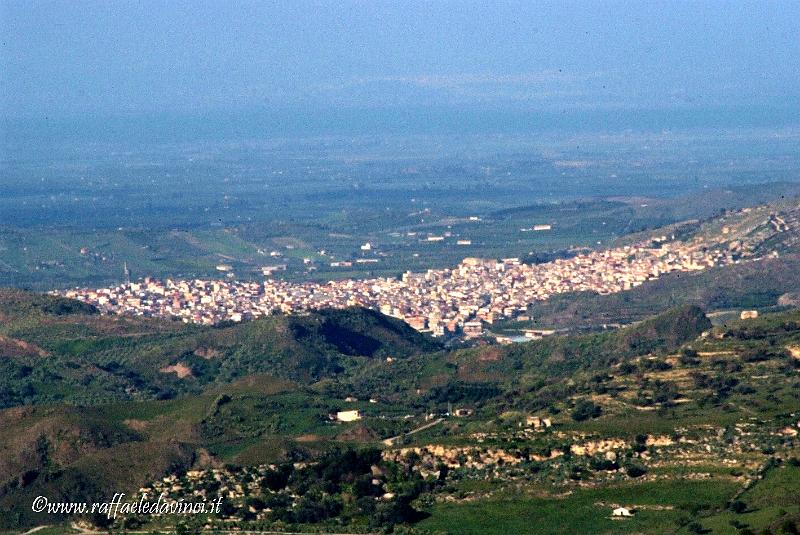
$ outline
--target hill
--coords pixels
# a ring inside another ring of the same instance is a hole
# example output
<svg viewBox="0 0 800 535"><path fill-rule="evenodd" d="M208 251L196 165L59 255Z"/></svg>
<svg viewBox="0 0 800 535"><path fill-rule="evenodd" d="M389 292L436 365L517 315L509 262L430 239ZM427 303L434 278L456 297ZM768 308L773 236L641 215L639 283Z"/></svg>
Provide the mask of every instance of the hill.
<svg viewBox="0 0 800 535"><path fill-rule="evenodd" d="M562 294L553 296L546 301L534 303L529 307L530 323L506 322L500 324L499 329L525 326L552 328L577 328L598 327L604 324L625 324L641 320L652 314L680 304L692 304L709 311L732 309L762 309L779 305L781 296L800 290L800 256L789 255L778 258L766 258L755 261L717 267L702 271L672 273L647 282L626 292L604 295L591 293Z"/></svg>
<svg viewBox="0 0 800 535"><path fill-rule="evenodd" d="M331 395L344 397L351 394L361 397L379 396L395 401L406 400L423 407L431 399L459 401L472 397L483 400L502 396L503 392L525 383L545 380L550 382L562 380L582 371L606 368L630 358L647 354L660 354L673 350L711 328L711 323L700 308L685 304L636 324L617 330L582 335L552 336L539 340L505 346L489 345L447 352L432 353L388 365L378 362L370 362L346 375L327 381L324 386Z"/></svg>
<svg viewBox="0 0 800 535"><path fill-rule="evenodd" d="M620 526L641 531L647 526L663 525L665 532L687 533L687 514L702 528L728 523L731 518L759 529L800 518L796 504L786 503L782 512L768 505L782 493L799 491L792 459L798 405L796 372L800 345L800 312L790 311L713 327L697 307L683 306L617 331L579 336L557 336L508 347L490 346L450 352L438 351L395 360L360 358L339 375L310 387L265 376L252 376L171 400L125 402L93 407L17 407L0 411L0 444L7 453L0 464L0 502L7 513L1 519L7 526L54 521L27 515L30 499L36 495L81 497L157 484L165 474L173 474L175 484L189 492L214 474L233 485L252 480L260 490L229 498L234 525L262 530L286 521L294 529L341 530L341 521L380 526L412 522L418 530L440 529L462 515L473 520L445 531L474 533L476 514L486 519L485 532L501 533L520 528L505 512L517 503L536 508L542 527L530 532L546 534L562 503L574 508L587 532L609 530L610 504L624 504L635 510L636 519ZM299 514L311 505L290 497L310 488L326 488L330 509ZM379 480L381 493L396 494L376 510L358 497L376 492L358 482ZM358 422L333 424L327 414L357 407L364 417ZM365 450L368 467L345 452L354 439L384 451ZM426 422L426 414L443 414L448 405L471 412ZM269 500L271 512L248 516L247 507L262 507L257 499ZM380 445L380 438L400 436L391 446ZM406 512L385 517L389 504ZM319 467L308 474L297 459ZM344 392L354 393L358 401L345 401ZM277 467L280 482L264 463ZM368 392L377 402L364 401Z"/></svg>
<svg viewBox="0 0 800 535"><path fill-rule="evenodd" d="M232 488L248 480L260 489L230 496L229 525L253 529L285 528L333 530L412 523L417 530L439 529L460 515L485 517L487 533L519 529L506 512L515 501L536 508L544 526L550 524L564 499L580 513L581 525L611 528L607 520L611 503L631 504L639 518L621 527L642 530L657 520L668 532L685 532L687 510L701 527L727 522L726 503L738 500L761 514L736 518L757 528L794 520L800 510L788 503L783 514L764 505L781 489L797 490L791 464L798 402L796 373L800 344L800 313L794 310L713 327L698 307L683 305L619 330L585 335L554 336L521 344L442 351L424 338L406 347L390 338L404 336L405 327L372 312L327 310L315 315L280 317L219 329L152 323L165 329L158 337L203 336L202 356L216 349L243 365L272 346L277 354L300 357L298 346L313 352L335 347L343 369L312 383L251 374L235 380L209 383L201 393L184 393L171 400L125 401L88 407L50 406L14 407L0 411L0 445L7 453L0 463L0 502L6 527L55 521L28 515L30 500L37 495L74 498L158 485L167 473L187 492L219 476ZM100 333L106 318L78 314L59 316L38 312L23 317L52 322L64 318ZM360 410L361 421L335 424L328 415L345 410ZM325 490L324 510L296 496ZM116 333L149 324L148 320L118 319ZM334 324L359 335L331 339ZM383 449L347 454L354 442ZM377 339L380 332L390 340L380 347L361 338ZM208 343L219 332L231 346ZM470 533L473 523L446 531ZM461 411L459 417L444 415L450 406ZM378 358L391 348L396 360ZM389 446L379 440L397 436ZM414 353L421 346L437 351ZM166 488L176 500L180 492Z"/></svg>
<svg viewBox="0 0 800 535"><path fill-rule="evenodd" d="M528 310L529 321L502 321L493 326L494 332L515 331L526 328L549 328L588 329L634 322L677 305L694 304L709 312L732 309L765 309L783 305L800 286L800 199L795 196L786 196L767 204L715 211L703 219L684 220L652 230L628 234L616 242L616 246L649 244L656 250L666 241L681 243L689 250L699 253L716 250L728 259L725 264L696 271L673 272L648 281L627 291L606 295L585 292L553 295L548 300L531 303ZM697 199L685 199L688 206L696 205Z"/></svg>
<svg viewBox="0 0 800 535"><path fill-rule="evenodd" d="M92 315L98 313L97 309L92 305L78 301L44 294L33 293L9 288L0 288L0 318L4 321L10 321L15 318L32 315L37 316L45 315L60 316L72 314L85 315Z"/></svg>
<svg viewBox="0 0 800 535"><path fill-rule="evenodd" d="M54 515L34 515L29 504L38 496L43 495L54 501L75 502L92 502L99 496L109 496L121 489L130 492L165 473L190 466L194 458L193 451L175 440L147 441L146 437L91 410L65 407L19 407L0 412L0 441L6 449L0 464L0 529L38 522L51 523L65 517Z"/></svg>
<svg viewBox="0 0 800 535"><path fill-rule="evenodd" d="M98 316L93 308L77 302L51 296L4 290L0 295L0 311L3 315L0 336L0 407L20 404L66 402L93 404L118 400L163 399L190 392L198 393L215 384L227 383L251 374L265 374L310 383L339 373L353 360L391 356L400 359L439 348L438 343L398 320L362 309L325 310L300 316L271 316L244 323L217 327L205 327L149 318Z"/></svg>

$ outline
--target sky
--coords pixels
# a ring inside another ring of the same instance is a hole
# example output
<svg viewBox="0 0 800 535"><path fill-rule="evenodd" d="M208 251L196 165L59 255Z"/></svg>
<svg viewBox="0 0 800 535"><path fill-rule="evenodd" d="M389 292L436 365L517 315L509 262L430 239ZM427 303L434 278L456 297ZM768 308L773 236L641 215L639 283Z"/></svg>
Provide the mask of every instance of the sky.
<svg viewBox="0 0 800 535"><path fill-rule="evenodd" d="M559 2L379 1L168 1L0 0L0 112L5 118L202 112L253 109L329 108L380 109L409 106L439 106L496 109L596 109L672 107L794 105L800 100L800 2L648 1Z"/></svg>

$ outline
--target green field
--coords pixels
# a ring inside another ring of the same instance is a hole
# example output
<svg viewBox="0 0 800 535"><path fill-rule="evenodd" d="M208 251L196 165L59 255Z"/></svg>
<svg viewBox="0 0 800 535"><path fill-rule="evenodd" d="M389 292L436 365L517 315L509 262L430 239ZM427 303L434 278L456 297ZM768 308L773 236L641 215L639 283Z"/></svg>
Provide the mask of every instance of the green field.
<svg viewBox="0 0 800 535"><path fill-rule="evenodd" d="M649 533L658 534L677 533L679 520L703 514L706 511L723 508L736 489L735 484L724 482L671 481L667 482L634 484L589 490L578 489L563 497L541 498L526 496L523 489L521 495L487 498L475 503L451 504L438 504L431 511L431 517L419 523L421 528L457 535L502 534L514 533L536 535L627 533ZM633 518L615 519L611 518L612 504L635 509ZM698 513L689 513L699 507Z"/></svg>

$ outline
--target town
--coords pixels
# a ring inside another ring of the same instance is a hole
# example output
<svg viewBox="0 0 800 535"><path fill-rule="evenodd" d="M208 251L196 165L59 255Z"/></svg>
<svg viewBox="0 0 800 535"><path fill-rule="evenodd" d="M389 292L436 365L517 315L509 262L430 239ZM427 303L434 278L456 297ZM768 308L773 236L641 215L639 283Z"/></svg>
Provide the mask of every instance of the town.
<svg viewBox="0 0 800 535"><path fill-rule="evenodd" d="M293 313L322 308L367 307L403 320L417 330L430 333L434 336L457 335L469 338L484 335L484 325L503 319L527 319L528 304L562 293L586 291L608 294L627 290L671 272L701 270L738 261L753 255L741 245L717 247L701 239L685 242L662 236L645 242L610 249L579 254L573 257L540 264L527 264L516 258L494 259L466 258L455 268L431 269L420 273L406 272L399 278L348 279L323 282L292 282L269 278L262 282L227 280L157 280L149 277L139 282L127 282L116 287L96 289L81 288L57 292L61 295L93 304L103 313L175 318L186 322L213 324L228 321L237 322L274 313Z"/></svg>

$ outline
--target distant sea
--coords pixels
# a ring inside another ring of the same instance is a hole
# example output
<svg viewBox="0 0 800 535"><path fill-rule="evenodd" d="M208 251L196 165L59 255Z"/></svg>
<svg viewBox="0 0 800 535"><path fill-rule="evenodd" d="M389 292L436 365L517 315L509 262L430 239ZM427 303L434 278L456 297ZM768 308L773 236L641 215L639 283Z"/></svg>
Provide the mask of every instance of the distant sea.
<svg viewBox="0 0 800 535"><path fill-rule="evenodd" d="M723 129L800 126L800 104L791 103L783 105L704 107L685 106L656 109L587 109L542 110L499 108L365 108L319 109L310 108L250 109L200 112L192 114L161 113L157 114L97 116L92 114L54 117L6 117L0 120L0 133L4 157L11 152L62 142L103 142L136 143L212 141L265 138L277 136L301 137L327 135L422 134L521 134L541 132L585 132L629 130L638 131L656 131L668 129L717 128Z"/></svg>

